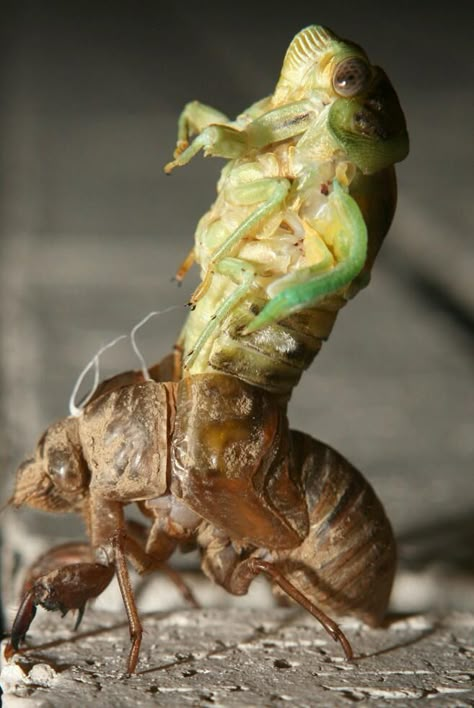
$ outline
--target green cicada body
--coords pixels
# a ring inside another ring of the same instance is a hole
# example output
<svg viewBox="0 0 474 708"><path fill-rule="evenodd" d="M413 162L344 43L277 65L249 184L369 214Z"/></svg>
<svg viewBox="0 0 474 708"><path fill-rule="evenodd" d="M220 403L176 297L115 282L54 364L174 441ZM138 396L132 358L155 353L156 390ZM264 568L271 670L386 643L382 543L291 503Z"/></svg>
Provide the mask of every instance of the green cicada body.
<svg viewBox="0 0 474 708"><path fill-rule="evenodd" d="M396 203L396 183L393 164L407 156L408 142L404 117L396 95L384 71L371 65L363 50L316 25L299 32L288 49L274 94L254 104L233 122L215 110L193 101L186 106L180 118L175 160L166 166L166 171L187 163L197 152L229 158L219 181L217 200L199 222L192 256L201 267L202 282L191 299L194 306L179 339L184 351L184 374L225 372L288 399L302 372L307 368L330 333L339 309L368 282L373 261L390 226Z"/></svg>

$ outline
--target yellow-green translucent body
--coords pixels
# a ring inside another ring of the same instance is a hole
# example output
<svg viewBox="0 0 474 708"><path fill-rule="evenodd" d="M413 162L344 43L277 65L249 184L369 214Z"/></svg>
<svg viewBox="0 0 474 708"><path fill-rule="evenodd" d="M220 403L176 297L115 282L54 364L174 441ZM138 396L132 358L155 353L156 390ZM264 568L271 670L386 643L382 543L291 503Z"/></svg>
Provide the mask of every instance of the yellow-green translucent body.
<svg viewBox="0 0 474 708"><path fill-rule="evenodd" d="M243 329L270 298L271 285L290 273L328 259L328 270L334 266L335 257L316 228L318 212L324 211L325 196L321 192L321 184L327 184L334 174L334 168L326 163L322 165L317 179L295 190L294 197L284 210L269 218L252 238L244 241L234 250L233 255L251 262L255 267L257 275L247 297L237 305L207 340L186 373L195 374L216 371L231 373L244 380L287 397L330 333L339 310L367 281L373 261L391 222L396 202L396 185L393 167L370 176L355 173L351 191L362 212L368 228L368 255L363 274L342 291L328 296L315 307L303 309L280 322L270 324L251 334L243 335ZM239 185L239 180L257 172L263 176L285 176L295 179L288 169L288 147L277 154L266 152L253 161L242 164L237 160L227 165L220 180L217 201L201 220L196 233L195 254L204 274L214 251L255 207L233 204L227 197L228 187ZM229 276L215 273L212 278L212 285L189 315L182 336L185 362L200 334L222 302L234 292L237 286Z"/></svg>
<svg viewBox="0 0 474 708"><path fill-rule="evenodd" d="M393 164L407 156L408 140L404 118L393 87L382 70L370 64L363 50L316 25L301 31L290 44L274 94L256 103L231 122L221 112L194 101L186 106L180 117L175 159L164 168L167 172L190 161L197 153L228 158L217 187L217 200L199 222L195 237L194 257L201 269L202 282L192 299L196 307L190 313L178 343L183 347L183 376L222 371L288 399L303 370L307 368L331 331L339 309L369 281L372 264L392 220L396 202L396 185Z"/></svg>

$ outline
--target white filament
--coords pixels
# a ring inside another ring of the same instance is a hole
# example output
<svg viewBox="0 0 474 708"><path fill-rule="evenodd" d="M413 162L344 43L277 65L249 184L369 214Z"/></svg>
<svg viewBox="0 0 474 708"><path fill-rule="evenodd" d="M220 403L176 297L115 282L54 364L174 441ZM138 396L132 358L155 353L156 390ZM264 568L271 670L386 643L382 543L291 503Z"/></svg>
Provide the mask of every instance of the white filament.
<svg viewBox="0 0 474 708"><path fill-rule="evenodd" d="M121 335L99 349L99 350L86 365L80 374L75 384L69 400L69 409L70 415L75 417L79 416L83 409L91 399L97 389L99 382L99 358L102 353L113 346L121 340L126 339L126 335ZM84 400L81 402L80 406L76 406L75 401L80 387L86 375L93 366L94 368L94 382L91 390Z"/></svg>
<svg viewBox="0 0 474 708"><path fill-rule="evenodd" d="M71 416L75 417L79 416L84 408L94 395L99 384L100 373L99 370L99 359L102 353L116 344L120 341L127 338L127 335L121 335L110 342L101 347L98 352L94 355L81 372L75 384L69 400L69 411ZM149 321L152 317L164 314L179 308L184 307L183 305L174 305L159 311L153 311L149 313L133 327L129 335L133 350L139 360L142 373L145 380L151 379L145 360L136 343L136 334L139 329ZM89 393L78 407L75 402L79 389L83 382L85 377L94 366L94 379L92 387Z"/></svg>
<svg viewBox="0 0 474 708"><path fill-rule="evenodd" d="M151 379L145 360L136 343L136 332L149 321L152 317L165 314L183 306L180 305L174 305L159 311L152 311L149 313L133 327L130 333L130 338L132 347L140 363L140 366L145 382Z"/></svg>

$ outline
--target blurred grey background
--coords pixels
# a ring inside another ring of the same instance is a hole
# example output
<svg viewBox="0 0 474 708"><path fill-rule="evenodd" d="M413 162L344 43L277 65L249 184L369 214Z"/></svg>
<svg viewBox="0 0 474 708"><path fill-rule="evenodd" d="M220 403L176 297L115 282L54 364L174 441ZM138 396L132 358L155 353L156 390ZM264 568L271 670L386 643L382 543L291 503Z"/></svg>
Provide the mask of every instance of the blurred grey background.
<svg viewBox="0 0 474 708"><path fill-rule="evenodd" d="M273 90L287 45L296 32L310 23L324 24L362 45L373 61L384 67L395 85L406 114L412 142L410 158L399 167L399 208L393 228L374 270L372 285L341 313L332 336L294 396L290 412L292 425L331 443L362 469L384 502L400 539L403 589L394 596L399 607L473 607L474 566L473 395L473 352L474 266L472 172L473 81L472 44L473 13L471 4L420 3L342 2L333 3L293 2L283 12L270 3L50 2L18 1L1 4L1 212L1 451L3 500L9 496L17 463L33 450L36 440L51 420L66 415L68 398L80 370L102 344L129 329L149 311L177 304L182 308L151 321L139 334L140 346L150 364L169 351L185 316L184 306L197 280L194 270L180 289L170 279L191 245L196 221L212 202L222 161L199 159L167 178L161 168L172 156L179 112L194 97L233 115ZM74 520L25 513L3 515L8 576L20 556L30 557L47 545L78 533ZM138 365L127 344L122 343L102 357L103 376Z"/></svg>

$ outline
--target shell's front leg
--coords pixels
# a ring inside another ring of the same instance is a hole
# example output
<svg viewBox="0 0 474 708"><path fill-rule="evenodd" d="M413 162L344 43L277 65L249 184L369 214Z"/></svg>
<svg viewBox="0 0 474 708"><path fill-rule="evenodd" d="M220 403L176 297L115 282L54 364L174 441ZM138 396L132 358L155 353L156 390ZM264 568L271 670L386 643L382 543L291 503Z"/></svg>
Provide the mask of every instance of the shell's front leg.
<svg viewBox="0 0 474 708"><path fill-rule="evenodd" d="M24 586L24 595L12 626L10 641L4 654L9 658L18 650L35 616L37 607L41 606L50 611L59 611L63 616L72 610L77 610L76 630L79 625L87 602L99 596L109 584L114 574L114 565L94 562L92 550L88 544L80 543L71 543L56 547L41 556L29 570Z"/></svg>

